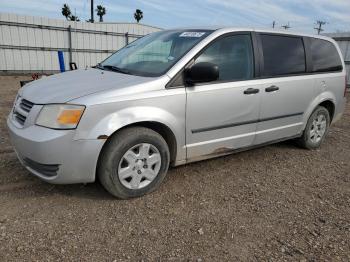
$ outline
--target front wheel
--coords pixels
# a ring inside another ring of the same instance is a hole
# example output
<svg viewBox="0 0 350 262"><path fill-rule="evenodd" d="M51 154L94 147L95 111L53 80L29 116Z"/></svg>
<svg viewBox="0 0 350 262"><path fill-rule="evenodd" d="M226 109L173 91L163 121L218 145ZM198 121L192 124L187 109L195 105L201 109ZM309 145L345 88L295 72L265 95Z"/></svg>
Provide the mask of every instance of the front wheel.
<svg viewBox="0 0 350 262"><path fill-rule="evenodd" d="M98 176L105 189L118 198L125 199L135 197L139 197L158 188L166 175L169 166L170 156L168 145L161 135L150 129L139 127L125 128L112 137L106 142L108 143L103 150L99 163L98 170Z"/></svg>
<svg viewBox="0 0 350 262"><path fill-rule="evenodd" d="M324 140L326 135L327 135L330 123L330 118L328 110L324 107L318 106L311 115L308 121L305 129L302 136L298 140L299 145L307 149L314 149L319 148L321 144Z"/></svg>

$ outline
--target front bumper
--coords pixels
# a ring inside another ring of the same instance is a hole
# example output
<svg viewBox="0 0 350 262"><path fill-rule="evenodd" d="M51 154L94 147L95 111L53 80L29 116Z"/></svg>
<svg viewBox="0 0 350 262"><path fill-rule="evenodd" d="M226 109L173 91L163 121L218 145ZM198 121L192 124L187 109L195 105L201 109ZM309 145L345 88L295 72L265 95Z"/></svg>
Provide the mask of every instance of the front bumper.
<svg viewBox="0 0 350 262"><path fill-rule="evenodd" d="M55 184L62 184L85 183L94 182L97 162L99 154L105 140L74 140L75 130L54 130L34 125L24 128L17 128L9 116L7 123L11 141L14 148L21 163L33 174L45 181Z"/></svg>

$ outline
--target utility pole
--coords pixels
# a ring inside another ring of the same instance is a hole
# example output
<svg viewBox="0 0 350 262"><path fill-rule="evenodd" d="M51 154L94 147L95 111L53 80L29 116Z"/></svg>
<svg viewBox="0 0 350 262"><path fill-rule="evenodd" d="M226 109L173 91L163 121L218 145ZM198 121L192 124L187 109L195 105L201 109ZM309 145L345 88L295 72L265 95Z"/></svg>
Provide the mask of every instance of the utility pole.
<svg viewBox="0 0 350 262"><path fill-rule="evenodd" d="M95 1L91 0L91 17L90 22L93 23L94 23L94 2Z"/></svg>
<svg viewBox="0 0 350 262"><path fill-rule="evenodd" d="M326 23L327 22L318 20L316 23L317 27L313 28L318 32L316 33L321 34L319 33L325 30L321 28L323 27L322 26L326 24Z"/></svg>
<svg viewBox="0 0 350 262"><path fill-rule="evenodd" d="M282 26L280 26L286 30L289 30L287 29L291 28L289 22L288 23L288 24Z"/></svg>
<svg viewBox="0 0 350 262"><path fill-rule="evenodd" d="M276 23L277 22L273 21L272 26L273 30L275 27Z"/></svg>

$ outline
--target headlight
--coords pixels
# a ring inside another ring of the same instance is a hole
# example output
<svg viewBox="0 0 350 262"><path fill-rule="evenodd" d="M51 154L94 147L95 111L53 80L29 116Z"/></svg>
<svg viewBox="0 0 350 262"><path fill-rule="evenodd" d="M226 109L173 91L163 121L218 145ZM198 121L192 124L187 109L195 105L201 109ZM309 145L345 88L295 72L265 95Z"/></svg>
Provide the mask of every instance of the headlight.
<svg viewBox="0 0 350 262"><path fill-rule="evenodd" d="M44 105L40 112L35 124L42 126L55 129L75 129L77 126L85 109L85 106L78 105L60 104L53 104L49 105Z"/></svg>

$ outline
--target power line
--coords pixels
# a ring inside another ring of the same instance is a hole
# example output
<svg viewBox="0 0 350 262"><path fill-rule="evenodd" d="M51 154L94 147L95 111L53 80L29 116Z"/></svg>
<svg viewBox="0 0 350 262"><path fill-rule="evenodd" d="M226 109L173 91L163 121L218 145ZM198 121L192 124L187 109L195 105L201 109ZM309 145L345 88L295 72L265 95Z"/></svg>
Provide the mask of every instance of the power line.
<svg viewBox="0 0 350 262"><path fill-rule="evenodd" d="M325 30L321 27L327 23L324 21L318 20L317 19L316 24L318 26L313 28L318 32L316 33L321 34L319 33Z"/></svg>

